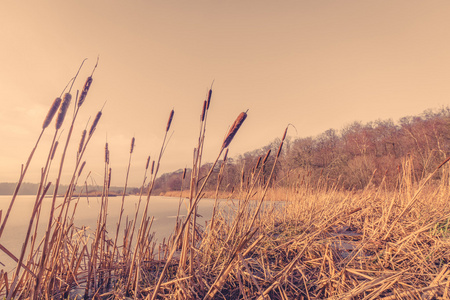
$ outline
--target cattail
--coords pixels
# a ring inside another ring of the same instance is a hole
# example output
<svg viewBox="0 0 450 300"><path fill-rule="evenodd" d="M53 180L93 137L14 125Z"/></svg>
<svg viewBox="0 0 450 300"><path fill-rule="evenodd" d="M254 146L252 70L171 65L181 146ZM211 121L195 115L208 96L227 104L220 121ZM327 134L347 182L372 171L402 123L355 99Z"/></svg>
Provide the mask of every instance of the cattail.
<svg viewBox="0 0 450 300"><path fill-rule="evenodd" d="M166 128L166 132L168 132L170 128L173 118L174 114L174 110L172 110L170 114L168 122Z"/></svg>
<svg viewBox="0 0 450 300"><path fill-rule="evenodd" d="M155 163L154 159L152 162L151 173L153 175Z"/></svg>
<svg viewBox="0 0 450 300"><path fill-rule="evenodd" d="M242 112L237 118L234 122L227 135L223 143L222 148L223 149L229 146L229 145L247 116L247 114L246 112Z"/></svg>
<svg viewBox="0 0 450 300"><path fill-rule="evenodd" d="M282 141L278 149L276 157L278 158L280 156L282 149L283 143Z"/></svg>
<svg viewBox="0 0 450 300"><path fill-rule="evenodd" d="M271 149L269 149L266 154L263 160L263 164L265 164L271 152Z"/></svg>
<svg viewBox="0 0 450 300"><path fill-rule="evenodd" d="M52 150L52 152L50 160L53 160L56 152L57 147L59 143L60 142L56 141Z"/></svg>
<svg viewBox="0 0 450 300"><path fill-rule="evenodd" d="M148 156L146 164L145 170L148 170L149 165L150 161L150 156Z"/></svg>
<svg viewBox="0 0 450 300"><path fill-rule="evenodd" d="M256 170L259 166L262 158L260 155L259 157L256 164L255 169Z"/></svg>
<svg viewBox="0 0 450 300"><path fill-rule="evenodd" d="M61 127L65 117L67 111L70 104L71 98L71 94L67 93L66 93L63 98L62 104L61 104L58 115L56 124L56 128L58 131Z"/></svg>
<svg viewBox="0 0 450 300"><path fill-rule="evenodd" d="M207 103L206 99L203 104L203 107L201 117L201 121L203 122L205 118Z"/></svg>
<svg viewBox="0 0 450 300"><path fill-rule="evenodd" d="M282 138L282 142L285 140L288 128L287 126L286 128Z"/></svg>
<svg viewBox="0 0 450 300"><path fill-rule="evenodd" d="M288 128L287 126L286 128L283 135L280 145L278 149L276 157L278 158L280 156L284 142L284 140L285 140Z"/></svg>
<svg viewBox="0 0 450 300"><path fill-rule="evenodd" d="M111 180L111 176L112 170L113 169L109 168L108 179L107 185L108 189L110 188Z"/></svg>
<svg viewBox="0 0 450 300"><path fill-rule="evenodd" d="M130 153L131 155L133 153L135 142L135 137L133 137L131 142Z"/></svg>
<svg viewBox="0 0 450 300"><path fill-rule="evenodd" d="M182 174L182 178L184 181L186 174L186 168L184 168L183 175Z"/></svg>
<svg viewBox="0 0 450 300"><path fill-rule="evenodd" d="M108 143L106 143L105 146L105 163L108 164L109 164L109 154Z"/></svg>
<svg viewBox="0 0 450 300"><path fill-rule="evenodd" d="M208 95L208 97L206 109L208 110L209 109L212 93L212 89L210 89Z"/></svg>
<svg viewBox="0 0 450 300"><path fill-rule="evenodd" d="M86 164L86 161L84 161L81 166L78 173L78 178L80 176Z"/></svg>
<svg viewBox="0 0 450 300"><path fill-rule="evenodd" d="M82 135L79 145L78 152L76 153L80 154L82 152L82 148L83 148L86 135L87 131L85 129L82 133Z"/></svg>
<svg viewBox="0 0 450 300"><path fill-rule="evenodd" d="M60 99L59 97L55 99L43 123L43 124L42 128L45 129L51 122L59 107L61 102L61 97Z"/></svg>
<svg viewBox="0 0 450 300"><path fill-rule="evenodd" d="M280 156L283 146L286 135L287 129L287 127L285 131L279 147L278 149L277 156L278 157Z"/></svg>
<svg viewBox="0 0 450 300"><path fill-rule="evenodd" d="M95 130L100 118L102 114L102 113L100 110L97 114L95 119L91 127L89 132L89 136L91 136Z"/></svg>
<svg viewBox="0 0 450 300"><path fill-rule="evenodd" d="M83 103L84 102L91 85L91 84L93 80L92 76L89 76L86 81L81 94L79 98L78 105L79 108Z"/></svg>

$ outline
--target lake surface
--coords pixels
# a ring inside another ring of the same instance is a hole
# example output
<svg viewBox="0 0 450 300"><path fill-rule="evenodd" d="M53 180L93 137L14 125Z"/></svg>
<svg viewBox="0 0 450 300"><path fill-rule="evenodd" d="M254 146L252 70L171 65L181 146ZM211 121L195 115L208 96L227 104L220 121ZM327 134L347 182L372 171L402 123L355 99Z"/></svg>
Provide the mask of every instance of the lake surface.
<svg viewBox="0 0 450 300"><path fill-rule="evenodd" d="M35 196L18 196L14 205L2 236L0 239L0 243L4 246L17 257L20 255L21 248L24 241L35 200ZM148 216L154 216L151 232L154 232L157 241L161 241L172 234L175 226L180 199L171 197L152 196L149 203ZM95 230L97 220L100 209L100 198L94 197L87 198L83 197L79 201L77 209L74 217L74 225L79 228L83 226L89 227ZM110 238L115 236L122 200L122 196L117 197L110 197L108 205L107 230ZM125 200L120 232L123 232L124 225L127 217L131 221L134 217L139 199L139 196L126 196ZM215 200L209 199L203 199L199 202L198 213L203 217L197 218L199 225L203 225L210 219ZM49 212L52 198L45 198L43 202L38 240L42 237L48 223ZM0 269L10 272L17 264L8 256L0 250ZM2 215L2 222L5 215L12 196L0 196L0 209L3 210ZM142 215L145 205L146 197L143 197L139 211L137 226L138 229ZM187 207L188 199L181 202L180 211L180 216L185 216L187 212ZM234 206L236 203L232 201L222 200L220 206L225 207ZM58 203L62 202L62 198L58 198Z"/></svg>

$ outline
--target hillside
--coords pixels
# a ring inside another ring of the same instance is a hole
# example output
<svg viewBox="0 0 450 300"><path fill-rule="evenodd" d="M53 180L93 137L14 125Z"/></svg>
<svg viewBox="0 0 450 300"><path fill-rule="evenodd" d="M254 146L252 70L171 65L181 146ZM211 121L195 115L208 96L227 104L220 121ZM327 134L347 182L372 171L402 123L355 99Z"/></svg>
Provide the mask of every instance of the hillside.
<svg viewBox="0 0 450 300"><path fill-rule="evenodd" d="M315 137L305 137L294 139L287 139L275 172L276 184L280 186L289 186L303 182L312 185L325 180L328 185L337 185L349 190L356 190L365 188L369 183L378 186L383 183L392 188L396 187L398 174L411 168L414 181L419 181L432 171L443 160L448 156L450 147L450 110L448 106L437 110L428 110L417 116L406 116L395 122L391 120L378 120L368 123L354 122L339 130L330 129ZM221 184L221 190L232 191L245 188L249 183L258 161L271 151L266 168L263 172L262 180L268 177L279 142L278 138L270 144L250 152L242 154L235 158L228 158ZM183 169L174 172L161 175L156 181L154 189L158 193L164 193L170 191L180 191L182 183L185 191L189 186L189 179L182 180ZM209 190L216 190L215 178L205 189ZM206 173L211 165L206 164L202 166L202 172ZM189 178L191 169L187 169L185 178ZM217 168L215 175L219 172Z"/></svg>

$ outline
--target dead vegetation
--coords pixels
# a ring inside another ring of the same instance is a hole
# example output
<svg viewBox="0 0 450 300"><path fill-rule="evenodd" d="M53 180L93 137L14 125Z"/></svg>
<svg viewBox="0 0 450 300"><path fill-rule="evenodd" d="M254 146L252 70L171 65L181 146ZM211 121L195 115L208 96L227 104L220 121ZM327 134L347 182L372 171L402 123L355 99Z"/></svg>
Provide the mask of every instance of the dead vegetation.
<svg viewBox="0 0 450 300"><path fill-rule="evenodd" d="M14 206L15 199L39 139L22 171L18 185L0 229L0 249L18 263L13 275L0 270L0 295L9 299L265 299L448 299L450 280L449 258L450 250L450 209L448 203L450 192L450 168L444 163L420 183L413 179L411 171L406 167L399 173L395 189L383 182L376 187L370 184L362 191L349 191L321 180L313 185L303 180L281 190L276 188L271 174L268 181L259 180L270 151L252 167L244 188L232 196L240 199L234 211L215 209L206 227L197 225L197 206L204 196L204 186L216 171L216 208L227 157L227 149L246 117L246 113L240 114L224 140L216 160L207 173L202 173L201 164L209 105L212 93L211 89L204 103L200 121L200 133L192 168L189 184L189 211L185 218L179 218L173 234L166 242L157 245L153 240L150 206L154 181L167 143L164 139L159 156L153 162L147 161L137 209L145 211L142 218L124 221L120 215L115 233L107 233L109 184L110 180L109 151L106 144L104 182L96 229L90 230L74 226L73 219L79 198L74 192L82 170L82 157L100 119L99 112L87 136L85 131L78 147L77 162L69 188L60 205L55 202L60 176L57 180L50 216L40 216L42 200L50 185L46 178L55 152L55 139L50 148L48 161L44 164L40 186L21 252L13 254L1 245L1 234L7 227L8 213ZM78 110L85 99L92 80L92 74L87 81L77 105L59 166L61 171ZM47 217L50 222L42 240L36 240L39 220ZM286 135L286 130L270 168L275 169ZM174 115L172 110L165 132L166 138ZM133 137L130 152L130 165L135 141ZM285 203L270 202L274 198L282 198ZM57 111L53 106L49 115L54 116ZM43 130L51 123L45 119ZM407 166L409 162L406 158L402 165ZM60 119L55 134L61 126Z"/></svg>

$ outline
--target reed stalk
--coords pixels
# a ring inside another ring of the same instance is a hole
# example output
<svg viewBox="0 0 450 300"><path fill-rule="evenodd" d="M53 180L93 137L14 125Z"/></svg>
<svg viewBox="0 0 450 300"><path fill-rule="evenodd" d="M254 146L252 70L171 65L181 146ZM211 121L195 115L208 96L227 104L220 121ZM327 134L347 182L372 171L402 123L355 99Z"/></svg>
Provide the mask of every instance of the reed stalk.
<svg viewBox="0 0 450 300"><path fill-rule="evenodd" d="M166 140L173 120L174 114L174 110L171 110L167 124L163 140L157 162L156 166L156 170L154 170L154 163L152 163L152 171L151 171L153 178L148 189L147 198L142 217L141 224L138 230L136 245L136 249L133 256L130 267L128 279L126 285L127 291L131 281L132 275L134 270L138 252L137 250L141 241L143 241L145 231L144 228L145 219L147 218L148 208L152 191L154 186L154 184L160 165L161 160L165 149L167 145Z"/></svg>
<svg viewBox="0 0 450 300"><path fill-rule="evenodd" d="M122 194L122 199L121 206L119 214L119 218L117 224L116 232L115 237L112 254L112 257L114 257L117 246L117 241L123 213L124 209L125 196L126 196L128 180L130 169L131 163L131 159L133 152L135 144L135 139L133 136L131 143L127 170L126 175L124 188Z"/></svg>

